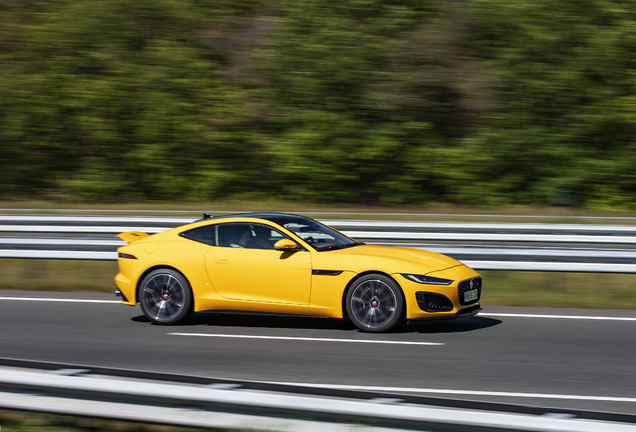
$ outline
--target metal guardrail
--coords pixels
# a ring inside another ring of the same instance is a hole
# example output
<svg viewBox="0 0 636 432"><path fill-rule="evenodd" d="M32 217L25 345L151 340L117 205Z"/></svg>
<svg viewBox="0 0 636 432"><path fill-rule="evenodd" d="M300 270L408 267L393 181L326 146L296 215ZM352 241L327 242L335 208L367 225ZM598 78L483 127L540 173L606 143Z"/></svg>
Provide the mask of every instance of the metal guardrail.
<svg viewBox="0 0 636 432"><path fill-rule="evenodd" d="M38 370L27 363L28 372L14 367L26 362L17 361L13 368L0 369L0 408L30 410L187 426L219 427L256 430L353 432L362 430L382 432L411 430L456 432L469 430L476 432L494 431L563 432L636 432L633 416L579 411L561 410L560 416L552 416L549 409L534 408L490 403L487 409L467 406L471 410L455 407L440 408L432 399L420 402L409 396L386 394L361 394L352 392L335 395L311 393L311 388L294 388L255 382L256 388L244 387L244 383L184 376L171 378L156 374L149 378L149 374L126 370L122 376L113 371L71 366L57 369L52 365L43 364L45 369ZM455 401L456 406L464 401Z"/></svg>
<svg viewBox="0 0 636 432"><path fill-rule="evenodd" d="M321 220L325 223L356 239L372 244L413 247L430 250L451 256L478 270L514 270L630 273L636 273L636 225L603 225L524 223L413 222L397 221ZM166 217L35 215L0 215L0 258L78 259L97 260L116 260L116 248L126 243L113 237L123 231L142 231L151 234L192 222L194 218Z"/></svg>

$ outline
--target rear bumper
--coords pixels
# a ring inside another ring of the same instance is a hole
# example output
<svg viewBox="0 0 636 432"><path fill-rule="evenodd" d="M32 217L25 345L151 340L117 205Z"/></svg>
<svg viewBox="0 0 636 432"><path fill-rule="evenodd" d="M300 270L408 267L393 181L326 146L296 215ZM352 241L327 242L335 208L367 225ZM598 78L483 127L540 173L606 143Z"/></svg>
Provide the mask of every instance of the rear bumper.
<svg viewBox="0 0 636 432"><path fill-rule="evenodd" d="M125 277L121 272L116 275L115 280L116 286L117 288L115 292L116 295L121 298L123 304L135 306L134 286L127 277Z"/></svg>
<svg viewBox="0 0 636 432"><path fill-rule="evenodd" d="M128 299L125 296L118 288L116 291L115 289L115 295L121 299L123 303L129 303Z"/></svg>

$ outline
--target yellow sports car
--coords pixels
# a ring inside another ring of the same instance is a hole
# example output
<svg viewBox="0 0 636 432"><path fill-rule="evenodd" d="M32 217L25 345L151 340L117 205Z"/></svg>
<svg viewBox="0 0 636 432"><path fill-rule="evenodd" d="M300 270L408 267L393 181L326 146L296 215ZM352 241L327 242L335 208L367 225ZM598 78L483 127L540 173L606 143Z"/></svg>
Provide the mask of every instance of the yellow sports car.
<svg viewBox="0 0 636 432"><path fill-rule="evenodd" d="M146 317L157 324L174 324L199 311L235 311L343 318L347 317L360 329L371 333L389 330L405 320L432 318L473 316L480 311L481 277L475 271L454 259L434 252L398 247L366 245L310 218L282 213L250 213L230 216L212 217L205 215L201 220L153 235L137 232L129 232L118 234L129 244L118 249L119 272L115 279L122 302L132 306L139 302Z"/></svg>

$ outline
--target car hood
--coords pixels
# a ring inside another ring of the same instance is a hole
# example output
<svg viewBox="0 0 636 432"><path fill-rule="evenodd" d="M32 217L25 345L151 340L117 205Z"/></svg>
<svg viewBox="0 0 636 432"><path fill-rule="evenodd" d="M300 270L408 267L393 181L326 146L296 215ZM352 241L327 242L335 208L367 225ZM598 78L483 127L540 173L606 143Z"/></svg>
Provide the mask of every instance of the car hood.
<svg viewBox="0 0 636 432"><path fill-rule="evenodd" d="M360 272L374 269L383 270L389 273L404 273L425 274L429 272L443 270L463 264L450 257L434 252L410 248L386 246L360 245L349 248L331 251L316 252L312 254L313 265L314 269L345 270Z"/></svg>

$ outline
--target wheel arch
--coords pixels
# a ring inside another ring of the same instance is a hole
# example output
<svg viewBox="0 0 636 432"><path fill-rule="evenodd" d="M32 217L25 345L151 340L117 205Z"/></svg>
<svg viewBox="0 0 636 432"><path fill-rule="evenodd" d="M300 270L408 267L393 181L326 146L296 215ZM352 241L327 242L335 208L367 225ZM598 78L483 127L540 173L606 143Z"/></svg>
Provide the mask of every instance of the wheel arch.
<svg viewBox="0 0 636 432"><path fill-rule="evenodd" d="M357 274L350 280L343 291L341 302L341 306L342 310L343 318L348 318L348 314L346 306L346 301L347 295L349 291L352 287L355 281L356 281L362 277L372 274L378 274L386 277L392 280L396 284L400 291L403 299L405 303L403 310L401 314L401 319L405 319L406 315L406 297L403 290L401 286L394 277L387 273L382 271L376 270L369 270Z"/></svg>

